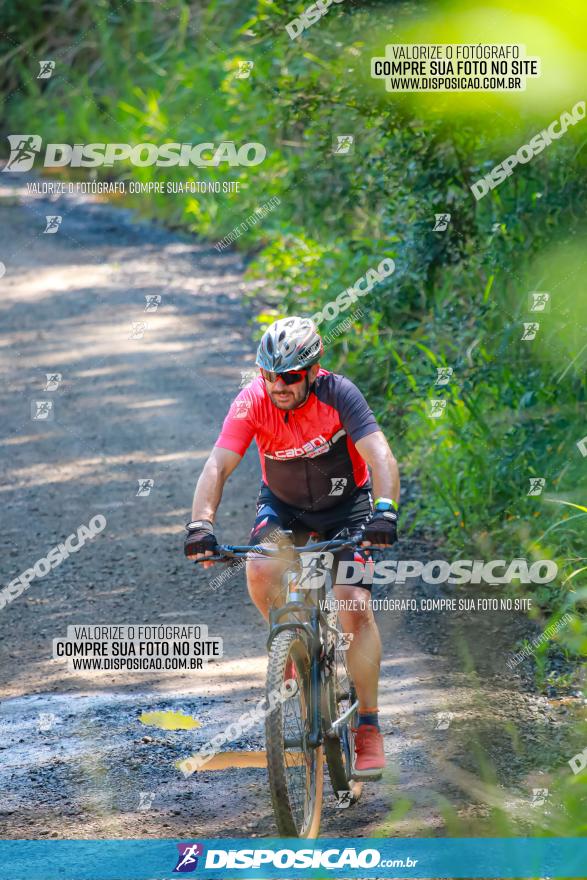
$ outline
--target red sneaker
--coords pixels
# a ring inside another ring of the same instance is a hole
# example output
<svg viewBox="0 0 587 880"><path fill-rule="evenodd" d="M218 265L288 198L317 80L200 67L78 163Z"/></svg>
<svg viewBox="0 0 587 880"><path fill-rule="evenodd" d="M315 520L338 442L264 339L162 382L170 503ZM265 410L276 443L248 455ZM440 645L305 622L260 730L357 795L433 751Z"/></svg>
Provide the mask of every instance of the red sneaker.
<svg viewBox="0 0 587 880"><path fill-rule="evenodd" d="M380 779L385 765L385 760L382 735L376 726L364 724L353 730L355 737L355 756L352 777L358 779Z"/></svg>

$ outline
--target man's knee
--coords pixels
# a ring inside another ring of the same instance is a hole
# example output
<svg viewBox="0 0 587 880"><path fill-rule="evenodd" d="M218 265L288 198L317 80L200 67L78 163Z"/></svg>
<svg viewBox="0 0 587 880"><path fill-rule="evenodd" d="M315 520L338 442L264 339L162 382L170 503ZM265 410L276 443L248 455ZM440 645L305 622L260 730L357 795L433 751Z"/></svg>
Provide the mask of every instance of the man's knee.
<svg viewBox="0 0 587 880"><path fill-rule="evenodd" d="M344 626L345 630L356 635L360 634L364 630L370 628L374 623L374 619L372 615L369 611L352 611L350 612L345 612L344 621Z"/></svg>
<svg viewBox="0 0 587 880"><path fill-rule="evenodd" d="M267 574L267 565L269 561L260 557L256 558L249 558L246 563L246 575L248 583L255 583L265 579Z"/></svg>
<svg viewBox="0 0 587 880"><path fill-rule="evenodd" d="M246 565L246 574L249 585L253 585L269 583L274 583L276 575L279 579L282 570L282 567L278 561L269 557L255 556L248 559Z"/></svg>
<svg viewBox="0 0 587 880"><path fill-rule="evenodd" d="M357 634L366 627L371 626L374 622L374 617L370 605L370 595L369 591L358 588L352 588L337 585L334 590L335 598L344 603L339 609L339 619L345 630L354 634Z"/></svg>
<svg viewBox="0 0 587 880"><path fill-rule="evenodd" d="M283 567L278 560L260 557L248 559L246 572L247 576L247 585L249 594L254 603L264 616L267 617L270 609L279 606L284 600L284 591L281 583L283 571Z"/></svg>

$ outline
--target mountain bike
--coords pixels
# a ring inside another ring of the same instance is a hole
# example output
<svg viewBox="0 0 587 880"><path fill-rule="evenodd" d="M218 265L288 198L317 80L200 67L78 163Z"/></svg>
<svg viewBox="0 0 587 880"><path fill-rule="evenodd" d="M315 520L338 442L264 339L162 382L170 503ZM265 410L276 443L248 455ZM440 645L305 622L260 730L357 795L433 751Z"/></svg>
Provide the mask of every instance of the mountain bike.
<svg viewBox="0 0 587 880"><path fill-rule="evenodd" d="M344 549L355 549L363 536L343 530L335 539L316 542L314 534L305 546L219 545L215 555L206 557L206 561L230 561L255 556L287 558L286 568L282 576L285 603L270 611L266 695L268 707L265 726L268 773L273 809L279 834L285 837L314 838L319 834L323 797L324 761L339 806L351 806L360 798L363 782L352 780L354 755L354 732L358 719L358 702L346 660L346 639L339 626L337 612L330 607L328 589L331 585L330 572L319 566L321 555ZM292 533L283 532L287 539Z"/></svg>

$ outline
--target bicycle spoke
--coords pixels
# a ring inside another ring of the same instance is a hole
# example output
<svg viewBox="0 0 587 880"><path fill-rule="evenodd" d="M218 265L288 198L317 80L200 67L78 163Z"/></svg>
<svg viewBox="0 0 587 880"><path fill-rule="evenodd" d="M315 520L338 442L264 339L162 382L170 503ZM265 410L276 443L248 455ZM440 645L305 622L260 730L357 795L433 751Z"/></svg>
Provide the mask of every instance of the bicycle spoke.
<svg viewBox="0 0 587 880"><path fill-rule="evenodd" d="M308 818L312 811L308 799L311 788L311 775L313 755L305 752L303 745L307 738L308 728L307 707L303 689L300 685L298 669L294 676L298 685L298 691L296 695L285 702L283 709L283 730L284 742L288 740L300 743L294 751L288 751L287 746L284 751L287 785L291 803L297 827L302 831Z"/></svg>
<svg viewBox="0 0 587 880"><path fill-rule="evenodd" d="M352 791L355 802L360 795L351 781L352 765L354 749L354 735L351 730L356 724L357 703L353 683L348 668L348 653L339 647L340 624L337 613L333 611L328 614L325 639L328 649L328 655L330 662L330 675L327 682L327 695L326 710L328 714L325 729L325 745L329 774L335 795L339 797L341 792Z"/></svg>

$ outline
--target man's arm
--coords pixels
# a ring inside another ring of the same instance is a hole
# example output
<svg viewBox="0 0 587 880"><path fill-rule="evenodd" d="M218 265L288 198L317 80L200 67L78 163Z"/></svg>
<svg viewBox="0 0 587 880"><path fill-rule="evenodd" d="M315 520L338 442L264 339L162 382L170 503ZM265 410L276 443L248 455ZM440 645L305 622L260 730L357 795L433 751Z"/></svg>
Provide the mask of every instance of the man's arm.
<svg viewBox="0 0 587 880"><path fill-rule="evenodd" d="M221 447L215 446L204 467L196 486L192 508L192 522L196 521L198 525L189 529L184 544L184 553L188 558L198 560L214 554L217 543L213 531L213 523L222 495L223 488L226 481L241 460L242 456L230 450ZM204 562L202 567L207 568L214 564L213 562Z"/></svg>
<svg viewBox="0 0 587 880"><path fill-rule="evenodd" d="M363 395L354 383L345 377L337 376L333 380L335 384L335 405L339 412L342 424L360 455L371 469L375 499L381 497L388 498L399 504L400 484L398 467L385 436L379 428L374 415Z"/></svg>
<svg viewBox="0 0 587 880"><path fill-rule="evenodd" d="M228 449L216 446L208 458L196 485L192 508L192 520L207 520L214 522L217 509L220 503L225 482L241 461L242 456Z"/></svg>
<svg viewBox="0 0 587 880"><path fill-rule="evenodd" d="M398 464L382 431L376 431L365 436L355 443L356 449L371 469L374 499L381 497L391 499L399 506L400 488L400 480Z"/></svg>

